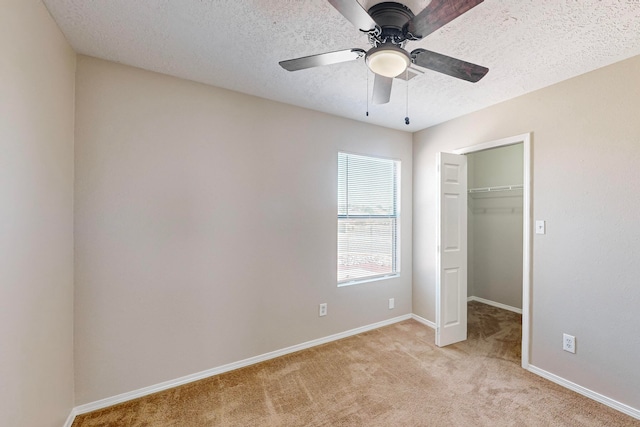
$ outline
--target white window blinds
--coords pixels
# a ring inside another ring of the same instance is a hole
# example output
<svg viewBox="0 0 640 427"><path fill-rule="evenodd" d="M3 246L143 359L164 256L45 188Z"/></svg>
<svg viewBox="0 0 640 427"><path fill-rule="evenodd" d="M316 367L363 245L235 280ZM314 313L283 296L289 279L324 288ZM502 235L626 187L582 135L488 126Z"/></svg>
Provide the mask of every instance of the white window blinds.
<svg viewBox="0 0 640 427"><path fill-rule="evenodd" d="M342 284L391 275L399 273L399 191L400 161L343 153L338 153L338 283Z"/></svg>

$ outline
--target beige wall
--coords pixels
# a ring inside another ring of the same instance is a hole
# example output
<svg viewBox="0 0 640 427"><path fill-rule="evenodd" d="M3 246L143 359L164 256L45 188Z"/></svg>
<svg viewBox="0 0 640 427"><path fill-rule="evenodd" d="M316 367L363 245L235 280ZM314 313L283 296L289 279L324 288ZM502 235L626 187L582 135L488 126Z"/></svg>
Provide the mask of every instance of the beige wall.
<svg viewBox="0 0 640 427"><path fill-rule="evenodd" d="M40 0L0 0L0 330L0 426L61 426L73 407L73 323L73 149L75 56Z"/></svg>
<svg viewBox="0 0 640 427"><path fill-rule="evenodd" d="M637 332L638 312L640 305L640 264L638 260L640 244L640 193L636 188L640 178L640 56L630 59L414 134L414 257L413 310L417 314L434 321L435 201L435 153L533 131L533 218L547 220L547 235L533 235L532 323L531 364L633 407L640 408L640 372L637 362L640 351L640 336ZM561 345L563 331L577 337L577 354L562 352Z"/></svg>
<svg viewBox="0 0 640 427"><path fill-rule="evenodd" d="M523 190L493 192L469 194L468 205L469 209L468 222L468 289L469 295L517 308L522 308L523 240ZM523 143L468 154L469 188L514 185L521 185L523 181Z"/></svg>
<svg viewBox="0 0 640 427"><path fill-rule="evenodd" d="M412 135L339 118L91 58L79 56L77 73L76 170L76 404L86 403L411 312L412 236ZM336 284L337 234L337 150L399 158L402 162L402 274L399 278L340 288ZM328 302L328 317L318 318L318 303ZM396 309L387 309L390 297L396 298Z"/></svg>
<svg viewBox="0 0 640 427"><path fill-rule="evenodd" d="M469 162L473 162L473 167L469 174L469 187L488 187L501 186L514 184L523 185L523 143L507 146L503 146L486 150L474 152L467 155ZM513 194L508 192L502 195Z"/></svg>

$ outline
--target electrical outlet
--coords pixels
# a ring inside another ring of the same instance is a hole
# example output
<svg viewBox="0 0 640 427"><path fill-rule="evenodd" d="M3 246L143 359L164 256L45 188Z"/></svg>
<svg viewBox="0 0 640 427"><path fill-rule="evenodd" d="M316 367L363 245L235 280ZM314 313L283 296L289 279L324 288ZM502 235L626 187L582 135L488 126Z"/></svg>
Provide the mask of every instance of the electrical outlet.
<svg viewBox="0 0 640 427"><path fill-rule="evenodd" d="M327 314L327 303L321 303L319 306L319 316L326 316Z"/></svg>
<svg viewBox="0 0 640 427"><path fill-rule="evenodd" d="M570 335L566 334L563 334L563 350L572 353L576 354L576 345L575 336Z"/></svg>
<svg viewBox="0 0 640 427"><path fill-rule="evenodd" d="M394 298L390 298L389 301L388 308L390 309L394 309L395 305L395 300Z"/></svg>

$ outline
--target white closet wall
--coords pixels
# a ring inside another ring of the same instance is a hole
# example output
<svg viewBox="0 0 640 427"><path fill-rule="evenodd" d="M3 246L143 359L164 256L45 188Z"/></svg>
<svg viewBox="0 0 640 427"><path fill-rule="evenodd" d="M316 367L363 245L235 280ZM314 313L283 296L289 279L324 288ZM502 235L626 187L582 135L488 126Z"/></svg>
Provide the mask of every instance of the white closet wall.
<svg viewBox="0 0 640 427"><path fill-rule="evenodd" d="M469 295L521 309L522 305L523 191L519 189L494 191L469 193L468 225L469 235L468 289ZM523 182L523 148L521 144L468 154L469 189L481 189L510 186L521 186Z"/></svg>

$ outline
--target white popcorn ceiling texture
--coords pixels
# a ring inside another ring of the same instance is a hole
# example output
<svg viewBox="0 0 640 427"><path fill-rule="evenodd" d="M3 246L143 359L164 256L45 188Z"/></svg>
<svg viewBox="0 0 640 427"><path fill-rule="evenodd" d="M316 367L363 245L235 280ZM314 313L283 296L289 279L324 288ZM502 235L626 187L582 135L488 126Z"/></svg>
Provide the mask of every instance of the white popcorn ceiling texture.
<svg viewBox="0 0 640 427"><path fill-rule="evenodd" d="M475 84L430 71L409 81L409 127L404 122L406 111L406 81L394 80L390 104L369 106L370 113L367 118L367 67L361 60L293 72L284 71L277 63L282 60L355 47L368 49L367 36L359 31L325 0L43 0L76 52L286 103L400 130L416 131L636 55L640 54L640 0L487 0L421 41L407 43L407 51L420 47L488 67L490 71L484 79ZM417 15L430 0L406 0L405 4ZM381 1L359 0L365 9Z"/></svg>

